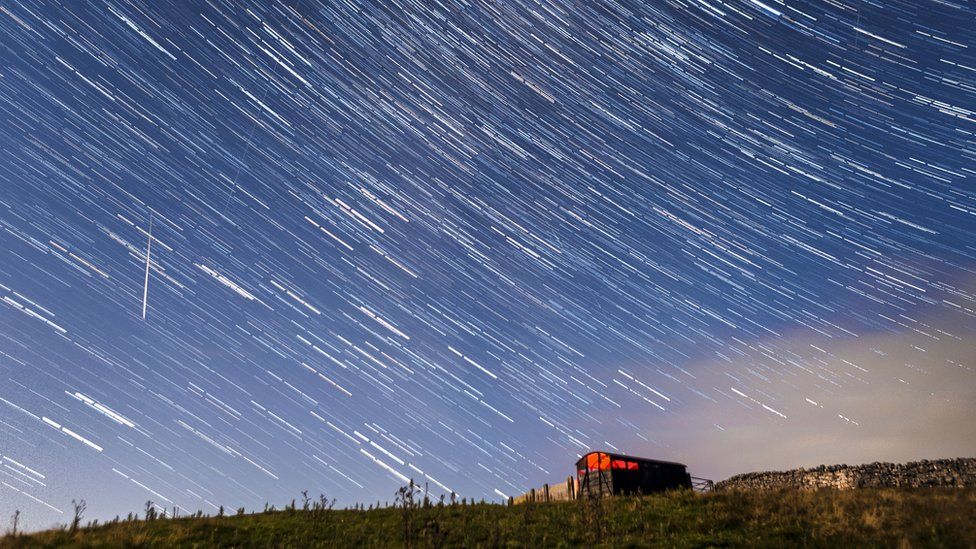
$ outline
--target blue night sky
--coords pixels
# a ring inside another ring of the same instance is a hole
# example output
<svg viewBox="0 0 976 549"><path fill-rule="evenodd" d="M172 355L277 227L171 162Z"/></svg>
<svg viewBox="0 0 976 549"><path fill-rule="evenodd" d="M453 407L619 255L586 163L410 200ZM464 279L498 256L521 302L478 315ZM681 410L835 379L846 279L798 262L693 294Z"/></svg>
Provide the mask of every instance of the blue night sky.
<svg viewBox="0 0 976 549"><path fill-rule="evenodd" d="M91 519L141 510L147 500L186 512L285 504L306 488L348 505L388 500L411 477L442 493L496 501L569 475L578 453L606 449L687 463L693 475L717 479L753 469L975 455L976 386L976 8L965 1L662 0L651 2L321 2L42 2L11 0L0 5L0 528L17 508L30 529L70 521L70 499L86 498Z"/></svg>

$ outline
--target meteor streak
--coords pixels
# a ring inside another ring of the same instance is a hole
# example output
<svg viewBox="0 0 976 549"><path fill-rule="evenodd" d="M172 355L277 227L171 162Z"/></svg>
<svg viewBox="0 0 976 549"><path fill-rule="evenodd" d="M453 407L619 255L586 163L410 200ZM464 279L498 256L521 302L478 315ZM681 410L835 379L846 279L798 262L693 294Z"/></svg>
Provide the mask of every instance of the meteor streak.
<svg viewBox="0 0 976 549"><path fill-rule="evenodd" d="M152 230L152 216L150 216L149 231L147 246L146 257L144 288L142 308L142 320L146 319L147 306L148 288L150 269L150 259L152 236L151 234Z"/></svg>

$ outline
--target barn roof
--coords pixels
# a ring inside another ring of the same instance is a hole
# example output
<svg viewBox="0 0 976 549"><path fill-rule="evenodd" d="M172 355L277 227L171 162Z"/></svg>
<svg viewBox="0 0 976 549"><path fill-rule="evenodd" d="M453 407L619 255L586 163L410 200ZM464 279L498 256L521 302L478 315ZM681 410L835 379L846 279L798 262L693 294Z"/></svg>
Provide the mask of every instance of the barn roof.
<svg viewBox="0 0 976 549"><path fill-rule="evenodd" d="M612 459L635 461L639 462L673 466L687 468L687 465L681 463L640 457L599 450L594 450L581 455L580 459L577 462L577 464L585 460L586 456L598 453L608 455Z"/></svg>

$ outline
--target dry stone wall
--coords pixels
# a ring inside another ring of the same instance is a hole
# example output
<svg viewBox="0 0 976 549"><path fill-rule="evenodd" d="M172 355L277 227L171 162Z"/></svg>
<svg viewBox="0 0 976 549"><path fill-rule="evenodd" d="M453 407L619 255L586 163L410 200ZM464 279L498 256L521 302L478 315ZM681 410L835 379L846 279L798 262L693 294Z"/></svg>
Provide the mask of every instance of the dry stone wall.
<svg viewBox="0 0 976 549"><path fill-rule="evenodd" d="M927 460L900 464L878 462L854 466L846 465L821 466L814 468L772 472L757 472L736 475L715 485L715 490L770 490L783 488L804 489L817 489L824 488L849 489L875 487L972 487L976 486L976 458L957 458L955 459Z"/></svg>

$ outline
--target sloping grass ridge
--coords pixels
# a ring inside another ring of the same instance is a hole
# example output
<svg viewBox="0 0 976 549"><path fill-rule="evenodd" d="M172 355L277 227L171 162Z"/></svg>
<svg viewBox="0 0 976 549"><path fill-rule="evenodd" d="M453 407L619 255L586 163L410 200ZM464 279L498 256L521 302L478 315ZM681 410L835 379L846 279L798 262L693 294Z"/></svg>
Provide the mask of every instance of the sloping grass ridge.
<svg viewBox="0 0 976 549"><path fill-rule="evenodd" d="M847 491L836 490L751 492L745 491L720 492L702 495L684 491L649 496L509 506L482 503L470 505L420 505L369 510L286 510L233 516L125 521L69 531L64 529L0 538L0 547L348 547L470 547L629 546L696 547L721 546L778 547L799 545L813 547L971 547L976 546L976 488L882 488Z"/></svg>

